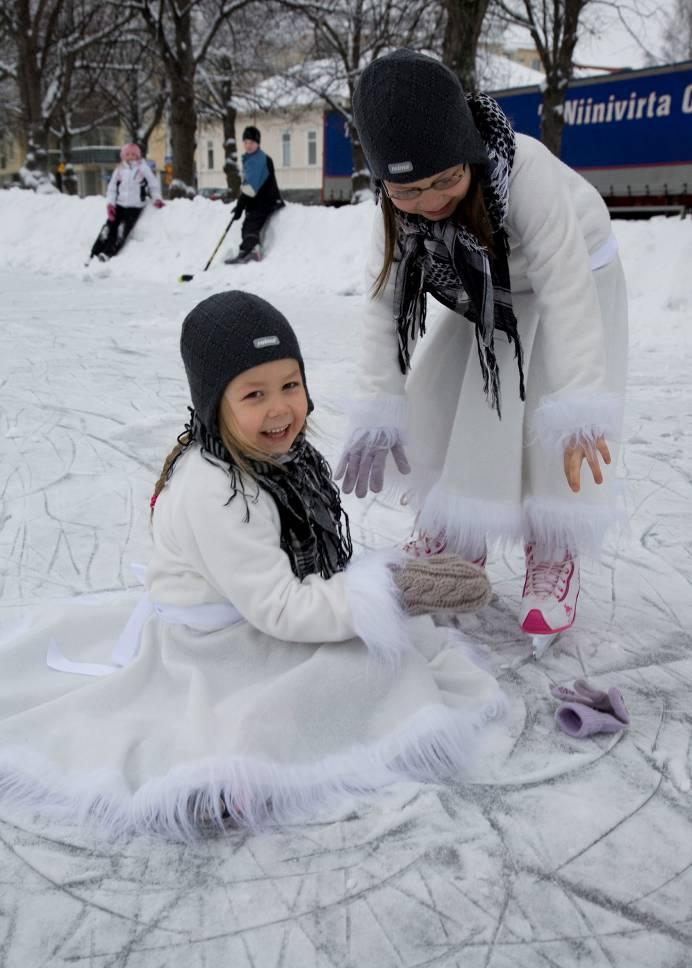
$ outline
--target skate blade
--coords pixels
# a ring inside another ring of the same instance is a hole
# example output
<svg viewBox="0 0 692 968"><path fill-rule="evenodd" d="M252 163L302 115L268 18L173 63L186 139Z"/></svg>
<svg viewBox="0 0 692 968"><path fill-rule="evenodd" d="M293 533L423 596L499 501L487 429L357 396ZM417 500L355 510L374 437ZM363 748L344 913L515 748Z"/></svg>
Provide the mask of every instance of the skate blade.
<svg viewBox="0 0 692 968"><path fill-rule="evenodd" d="M532 638L532 655L535 660L539 660L545 654L548 649L555 641L559 637L560 633L555 633L544 635L534 635Z"/></svg>

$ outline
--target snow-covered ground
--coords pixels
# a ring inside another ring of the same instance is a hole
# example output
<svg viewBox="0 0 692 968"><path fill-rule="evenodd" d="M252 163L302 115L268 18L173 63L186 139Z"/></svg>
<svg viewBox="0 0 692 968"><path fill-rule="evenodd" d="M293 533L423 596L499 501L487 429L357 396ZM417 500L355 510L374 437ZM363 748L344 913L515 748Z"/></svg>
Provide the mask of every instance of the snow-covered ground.
<svg viewBox="0 0 692 968"><path fill-rule="evenodd" d="M510 968L687 968L692 962L691 686L692 671L692 222L656 219L647 223L614 223L629 280L632 338L629 403L622 466L631 521L629 533L610 542L601 564L586 567L578 625L537 665L515 623L524 567L519 550L491 559L489 567L497 595L491 606L462 625L501 680L513 706L509 728L494 738L492 762L480 768L476 783L456 788L401 784L324 822L252 836L241 833L184 847L138 837L113 847L94 842L82 831L0 811L0 965L4 968L80 965L90 968L198 968L221 964L237 968ZM289 206L274 221L265 262L199 273L230 215L227 207L200 199L145 213L124 253L104 270L82 266L103 217L103 200L0 192L0 621L6 627L53 598L122 590L134 584L128 562L145 560L149 549L148 499L160 466L186 416L186 388L178 351L179 324L188 308L211 291L236 286L259 292L286 312L302 338L321 449L333 460L344 428L343 403L353 383L361 317L362 255L373 210L368 206L332 210ZM622 687L633 719L628 733L576 742L555 730L549 686L583 676ZM369 547L403 539L411 524L407 510L346 498L356 540ZM175 282L180 272L198 273L186 286ZM237 224L230 232L229 248L238 242Z"/></svg>

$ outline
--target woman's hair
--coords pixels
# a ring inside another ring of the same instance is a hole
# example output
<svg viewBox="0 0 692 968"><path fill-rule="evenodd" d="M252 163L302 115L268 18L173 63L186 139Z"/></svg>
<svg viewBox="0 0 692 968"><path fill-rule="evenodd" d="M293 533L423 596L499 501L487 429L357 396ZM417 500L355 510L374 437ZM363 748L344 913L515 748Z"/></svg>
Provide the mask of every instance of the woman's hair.
<svg viewBox="0 0 692 968"><path fill-rule="evenodd" d="M456 224L463 225L485 246L491 259L493 255L493 232L484 199L482 185L483 166L471 164L471 184L465 197L460 201L451 218ZM384 260L383 265L372 286L371 295L375 297L380 295L386 284L393 264L397 241L396 218L396 208L382 188L380 199L385 231Z"/></svg>
<svg viewBox="0 0 692 968"><path fill-rule="evenodd" d="M255 477L249 460L257 460L280 467L281 463L274 457L262 451L243 439L239 432L230 407L225 405L222 397L217 416L219 428L219 434L226 450L230 456L234 465L244 474L251 478ZM161 473L155 485L151 503L151 513L152 517L156 500L167 482L172 466L191 441L191 434L186 432L179 437L176 445L165 459ZM308 429L308 418L300 432L305 433Z"/></svg>

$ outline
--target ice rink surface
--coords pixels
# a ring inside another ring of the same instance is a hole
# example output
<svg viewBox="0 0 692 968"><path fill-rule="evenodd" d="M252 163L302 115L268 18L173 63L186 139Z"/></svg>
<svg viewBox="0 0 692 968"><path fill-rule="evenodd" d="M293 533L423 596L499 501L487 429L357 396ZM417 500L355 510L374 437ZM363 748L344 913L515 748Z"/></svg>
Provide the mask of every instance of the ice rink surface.
<svg viewBox="0 0 692 968"><path fill-rule="evenodd" d="M499 678L511 702L511 720L494 736L473 783L452 787L402 784L309 825L251 835L236 832L183 846L145 837L104 845L83 830L0 809L0 966L7 968L420 968L690 968L692 955L692 222L658 219L648 223L614 223L629 282L632 338L628 404L621 469L630 531L609 540L601 564L585 564L577 625L537 664L515 622L524 574L520 548L489 559L495 599L480 615L463 619L462 631ZM228 213L219 203L176 203L159 214L146 213L128 248L106 273L80 267L99 222L95 201L22 199L0 197L0 636L58 598L119 592L135 585L128 563L148 558L148 496L186 415L186 386L177 348L180 320L193 304L214 290L238 284L275 302L293 323L303 344L320 448L334 460L345 429L343 411L356 371L362 295L360 267L372 211L289 209L278 217L267 258L262 264L217 269L183 287L175 283L177 272L202 266ZM556 730L549 686L581 677L622 688L632 725L624 734L574 741ZM358 546L379 547L405 539L412 524L408 510L346 498Z"/></svg>

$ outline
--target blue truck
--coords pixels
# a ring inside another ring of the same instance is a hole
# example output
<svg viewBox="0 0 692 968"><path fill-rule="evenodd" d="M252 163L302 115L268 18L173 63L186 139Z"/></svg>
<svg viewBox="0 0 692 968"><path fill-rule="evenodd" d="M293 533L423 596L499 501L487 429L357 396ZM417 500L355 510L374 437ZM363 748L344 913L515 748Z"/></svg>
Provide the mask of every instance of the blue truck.
<svg viewBox="0 0 692 968"><path fill-rule="evenodd" d="M656 212L692 209L692 60L668 66L620 72L574 80L569 84L564 105L564 126L560 158L577 170L597 188L614 214L652 214ZM537 86L491 91L518 131L540 138L542 93Z"/></svg>
<svg viewBox="0 0 692 968"><path fill-rule="evenodd" d="M674 65L638 70L628 70L575 80L569 84L564 107L564 127L560 159L577 170L598 189L613 213L622 216L692 210L692 60ZM338 111L326 111L324 119L323 203L339 204L350 200L351 159L350 144L343 117ZM538 86L491 91L518 131L539 138L543 94Z"/></svg>

